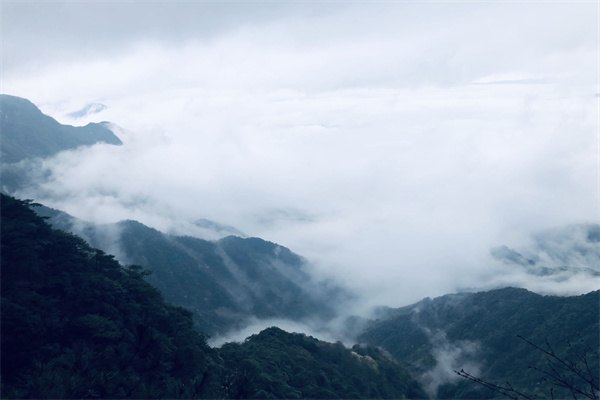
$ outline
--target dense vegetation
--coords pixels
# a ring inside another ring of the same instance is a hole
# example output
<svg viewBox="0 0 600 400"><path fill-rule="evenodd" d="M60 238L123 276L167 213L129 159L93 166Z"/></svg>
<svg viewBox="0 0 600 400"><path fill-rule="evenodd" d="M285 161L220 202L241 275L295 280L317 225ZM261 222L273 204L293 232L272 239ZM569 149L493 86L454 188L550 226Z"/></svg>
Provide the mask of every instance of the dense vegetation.
<svg viewBox="0 0 600 400"><path fill-rule="evenodd" d="M419 387L397 363L386 359L378 350L355 348L351 351L338 344L328 344L304 335L286 333L278 329L269 329L241 344L229 344L220 349L210 349L201 334L194 330L190 311L166 304L157 290L144 281L145 273L138 267L124 268L109 255L92 248L80 238L51 228L22 201L1 195L1 228L2 242L1 265L1 347L1 398L80 398L89 397L112 398L190 398L194 397L217 398L263 398L296 397L334 398L381 397L401 398L420 394Z"/></svg>
<svg viewBox="0 0 600 400"><path fill-rule="evenodd" d="M257 238L243 238L231 236L215 241L209 241L196 238L168 235L135 221L125 221L108 225L96 225L78 220L62 212L46 208L41 208L37 211L42 215L49 217L48 221L55 227L81 235L90 244L107 252L117 254L120 258L141 266L152 272L148 279L151 284L160 290L167 301L192 311L196 321L205 333L212 335L242 327L248 318L284 318L297 320L307 317L313 319L330 317L333 313L333 304L338 304L345 295L338 289L313 282L305 270L304 260L285 247Z"/></svg>
<svg viewBox="0 0 600 400"><path fill-rule="evenodd" d="M72 235L52 229L22 202L3 195L1 206L2 251L1 255L2 381L2 397L48 397L52 398L93 397L183 397L195 396L210 388L215 356L202 337L193 328L189 312L165 304L158 291L143 280L144 273L138 268L123 268L109 255L91 248L82 240Z"/></svg>
<svg viewBox="0 0 600 400"><path fill-rule="evenodd" d="M427 299L412 306L387 311L386 316L371 324L360 337L361 341L383 347L396 357L408 363L412 370L422 373L425 380L431 376L426 374L442 362L446 362L446 368L470 371L488 381L503 384L508 381L516 388L539 397L549 397L552 389L556 398L572 397L570 391L562 390L544 379L543 374L529 367L545 369L547 362L545 354L516 336L519 335L537 345L545 347L547 341L561 359L581 363L581 356L586 355L591 369L588 375L595 378L599 377L598 345L600 341L599 324L599 291L580 296L569 297L543 296L522 289L506 288L479 293L448 295L432 300ZM470 381L460 380L451 382L438 382L436 396L450 398L481 398L492 397L498 394Z"/></svg>
<svg viewBox="0 0 600 400"><path fill-rule="evenodd" d="M225 361L226 370L234 372L226 383L227 397L240 398L319 398L398 398L399 394L413 398L424 398L425 394L415 381L393 361L374 348L354 346L350 352L340 343L333 344L320 341L302 334L289 334L277 328L269 328L257 335L251 336L242 344L229 343L223 346L220 353Z"/></svg>

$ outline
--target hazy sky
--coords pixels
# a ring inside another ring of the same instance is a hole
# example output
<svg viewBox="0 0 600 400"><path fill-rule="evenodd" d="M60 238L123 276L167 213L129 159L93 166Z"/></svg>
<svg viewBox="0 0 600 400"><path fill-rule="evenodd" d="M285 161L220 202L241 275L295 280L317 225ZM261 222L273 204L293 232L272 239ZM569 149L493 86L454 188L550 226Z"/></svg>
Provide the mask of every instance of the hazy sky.
<svg viewBox="0 0 600 400"><path fill-rule="evenodd" d="M131 217L164 230L193 233L188 222L206 217L287 246L308 258L322 276L331 276L368 294L373 303L399 304L501 279L512 283L489 258L489 248L500 244L525 245L533 232L566 224L598 221L598 2L496 2L308 1L156 2L118 1L14 2L2 0L2 92L26 97L63 123L79 124L106 119L122 127L123 148L98 147L63 154L45 163L52 180L29 195L88 220L106 222ZM66 115L96 101L106 105L108 109L78 121ZM581 282L572 282L567 290L577 291Z"/></svg>

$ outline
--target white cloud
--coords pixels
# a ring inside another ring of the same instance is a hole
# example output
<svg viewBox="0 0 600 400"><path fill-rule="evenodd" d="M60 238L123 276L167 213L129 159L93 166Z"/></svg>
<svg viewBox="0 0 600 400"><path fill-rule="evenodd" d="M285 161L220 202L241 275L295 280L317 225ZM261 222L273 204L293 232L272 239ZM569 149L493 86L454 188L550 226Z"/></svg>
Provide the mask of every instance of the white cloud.
<svg viewBox="0 0 600 400"><path fill-rule="evenodd" d="M453 383L461 379L454 371L463 369L476 376L479 375L481 368L478 358L480 350L479 343L466 340L452 342L448 340L445 332L441 331L433 333L427 329L423 328L428 337L432 347L432 355L435 361L435 365L421 376L421 380L425 388L431 397L435 397L440 386L447 383Z"/></svg>
<svg viewBox="0 0 600 400"><path fill-rule="evenodd" d="M235 25L225 23L206 36L188 26L174 37L160 30L145 38L142 27L113 34L120 52L104 52L106 41L89 41L94 50L86 57L66 38L61 59L49 57L47 66L6 70L2 90L29 98L63 122L76 122L66 115L93 101L108 105L107 109L89 118L110 120L125 128L123 148L98 147L65 153L45 163L53 178L38 191L26 194L86 219L102 222L131 217L165 230L186 230L186 221L206 217L283 244L308 257L319 271L367 293L371 302L396 305L477 284L490 273L486 264L490 246L517 241L542 228L597 219L597 195L592 189L597 175L596 17L594 4L473 4L361 3L322 8L314 4L287 8ZM178 2L168 12L178 15L190 10ZM289 218L289 211L312 218ZM213 14L226 20L226 11ZM21 32L10 26L7 33Z"/></svg>

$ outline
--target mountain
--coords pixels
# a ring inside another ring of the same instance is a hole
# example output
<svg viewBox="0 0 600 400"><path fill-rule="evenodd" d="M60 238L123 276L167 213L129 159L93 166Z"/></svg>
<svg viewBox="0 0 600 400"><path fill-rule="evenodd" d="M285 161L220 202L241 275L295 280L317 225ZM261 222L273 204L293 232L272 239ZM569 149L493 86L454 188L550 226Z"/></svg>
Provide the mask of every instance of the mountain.
<svg viewBox="0 0 600 400"><path fill-rule="evenodd" d="M500 384L510 383L516 388L535 397L549 397L552 389L556 398L571 397L570 391L558 388L546 381L543 373L529 367L547 370L549 358L541 351L517 336L521 336L535 345L548 349L548 344L561 359L575 363L585 371L587 367L582 362L582 356L586 354L590 372L585 374L595 378L599 377L599 317L600 291L572 297L544 296L523 289L505 288L486 292L453 294L433 299L426 299L413 305L396 309L387 309L378 320L371 322L359 337L359 341L381 347L398 359L403 360L410 368L421 376L421 381L435 398L492 398L496 393L472 382L460 379L453 371L462 369L489 382ZM580 379L568 372L564 372L567 379Z"/></svg>
<svg viewBox="0 0 600 400"><path fill-rule="evenodd" d="M122 221L116 224L96 225L78 220L60 211L40 207L37 212L48 219L54 227L80 235L93 246L113 254L126 263L140 265L152 273L147 280L160 290L168 302L190 309L205 333L213 335L244 327L252 319L282 318L295 320L329 318L335 314L334 305L339 303L348 296L339 289L313 281L308 273L306 262L301 257L282 246L257 238L244 238L229 236L219 240L209 241L193 237L168 235L135 221Z"/></svg>
<svg viewBox="0 0 600 400"><path fill-rule="evenodd" d="M95 114L99 113L107 109L107 106L101 103L89 103L82 108L76 111L74 111L67 115L73 118L81 118Z"/></svg>
<svg viewBox="0 0 600 400"><path fill-rule="evenodd" d="M6 193L13 194L20 189L26 188L45 178L41 159L54 155L58 152L99 143L118 145L122 144L121 140L110 130L108 122L96 123L90 123L82 127L77 127L59 124L55 119L43 114L33 103L25 99L8 95L0 94L0 168L2 177L0 190Z"/></svg>
<svg viewBox="0 0 600 400"><path fill-rule="evenodd" d="M194 329L191 314L184 309L167 304L156 289L144 281L145 272L138 267L123 267L111 256L91 247L80 238L52 228L31 210L29 203L1 194L1 310L0 397L6 398L385 398L423 397L423 391L400 364L387 358L375 348L355 347L349 350L340 344L326 343L302 334L290 334L275 328L268 329L240 344L226 344L220 349L207 346L205 338Z"/></svg>
<svg viewBox="0 0 600 400"><path fill-rule="evenodd" d="M567 277L575 273L581 273L596 276L600 276L600 224L574 224L540 232L534 236L531 244L523 249L516 250L507 246L494 247L491 251L491 255L497 260L510 267L519 268L532 275L543 276Z"/></svg>
<svg viewBox="0 0 600 400"><path fill-rule="evenodd" d="M416 381L397 363L373 347L354 346L350 351L340 343L327 343L302 334L289 334L278 328L269 328L256 335L251 336L242 344L230 343L223 346L219 353L225 362L225 369L240 371L228 383L226 396L234 398L272 398L289 399L312 398L425 398L425 394Z"/></svg>
<svg viewBox="0 0 600 400"><path fill-rule="evenodd" d="M82 236L89 244L115 256L122 262L141 265L152 273L148 279L165 297L168 301L191 310L197 323L206 334L215 335L245 326L250 319L278 318L299 320L305 318L318 319L332 316L334 299L340 301L340 291L312 281L307 271L307 265L303 259L286 248L257 238L222 237L228 235L244 235L234 228L205 219L194 220L193 226L210 237L223 239L213 241L165 234L135 221L122 221L116 224L96 225L81 221L59 211L41 207L37 210L56 227ZM39 157L49 156L59 151L99 142L121 144L120 140L103 124L90 124L80 128L62 125L44 114L28 100L3 94L0 98L2 129L2 190L9 193L44 179L36 174Z"/></svg>
<svg viewBox="0 0 600 400"><path fill-rule="evenodd" d="M82 398L86 397L115 398L195 397L218 386L219 378L218 358L192 326L191 313L165 303L157 290L145 282L141 269L121 267L111 256L90 247L81 239L50 227L21 201L1 195L1 235L2 241L1 264L1 343L2 347L1 360L2 398Z"/></svg>
<svg viewBox="0 0 600 400"><path fill-rule="evenodd" d="M202 233L211 236L218 235L219 237L230 236L236 236L243 237L248 236L236 228L228 225L221 224L217 222L205 218L201 218L194 221L193 225L201 230Z"/></svg>
<svg viewBox="0 0 600 400"><path fill-rule="evenodd" d="M217 232L221 239L211 240L167 234L132 220L97 226L57 210L35 207L54 227L79 235L83 239L52 229L32 213L25 203L2 195L2 280L2 354L2 397L126 397L293 398L424 397L424 393L408 373L417 374L430 396L442 398L489 398L496 393L457 376L453 371L462 369L489 382L508 382L535 397L549 396L551 386L542 375L552 365L540 347L575 365L587 376L598 377L598 317L599 291L576 297L541 296L522 289L508 288L479 293L463 293L427 299L408 307L381 310L377 320L353 319L347 326L363 329L358 340L366 345L350 348L271 328L238 344L227 344L218 349L209 347L203 334L222 335L260 319L330 320L350 295L339 288L311 280L306 262L287 248L261 239L244 237L234 228L203 219L193 222L197 228ZM78 128L61 125L26 100L1 95L2 161L2 190L32 184L44 176L28 180L37 161L55 152L101 141L120 145L120 140L101 123ZM523 268L530 274L561 278L573 273L598 275L600 235L599 225L576 225L538 235L532 246L521 250L503 246L492 251L493 256L509 268ZM556 389L555 397L571 395L566 390ZM122 267L109 253L119 261L143 267ZM566 373L567 380L582 378Z"/></svg>
<svg viewBox="0 0 600 400"><path fill-rule="evenodd" d="M122 145L121 141L109 128L107 123L90 123L82 127L77 127L59 124L55 119L43 114L33 103L25 99L8 95L0 95L0 129L2 133L2 139L0 143L0 155L3 163L15 163L27 158L40 157L47 157L64 150L101 143L106 143L116 145Z"/></svg>

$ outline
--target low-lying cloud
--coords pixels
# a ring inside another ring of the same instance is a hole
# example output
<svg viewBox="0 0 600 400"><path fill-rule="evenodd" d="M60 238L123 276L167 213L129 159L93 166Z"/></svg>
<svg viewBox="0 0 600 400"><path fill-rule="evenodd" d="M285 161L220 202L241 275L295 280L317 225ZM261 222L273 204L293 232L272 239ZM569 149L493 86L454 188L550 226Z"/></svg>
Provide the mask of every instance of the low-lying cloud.
<svg viewBox="0 0 600 400"><path fill-rule="evenodd" d="M224 23L207 35L183 28L175 39L168 35L118 32L120 52L103 52L107 43L91 41L92 55L81 57L74 42L65 41L61 60L48 56L48 65L35 70L8 68L3 81L5 91L31 99L62 122L83 124L91 120L109 120L120 125L124 147L99 146L62 153L42 163L46 180L20 193L89 221L104 223L130 218L171 233L193 233L191 222L206 218L284 245L310 259L316 274L332 278L364 294L367 304L398 305L489 282L508 283L489 257L489 248L504 244L512 247L526 240L532 233L552 226L593 221L598 216L597 171L596 70L595 5L526 4L461 4L454 9L444 4L360 4L333 8L308 4L299 15L292 6L233 25ZM68 116L91 102L108 107L85 117ZM519 275L511 281L537 287L530 275ZM186 13L187 4L175 3L170 13ZM587 290L589 286L573 281L571 289ZM14 4L7 11L26 18ZM10 24L6 33L18 36L19 30ZM19 52L18 60L27 58L27 52Z"/></svg>
<svg viewBox="0 0 600 400"><path fill-rule="evenodd" d="M427 331L432 347L431 351L435 364L432 368L424 373L420 378L425 388L432 398L436 397L439 387L444 384L458 382L461 378L454 371L463 369L476 376L480 374L481 366L479 360L478 362L480 347L479 343L467 340L450 342L443 331L432 333L425 329Z"/></svg>

